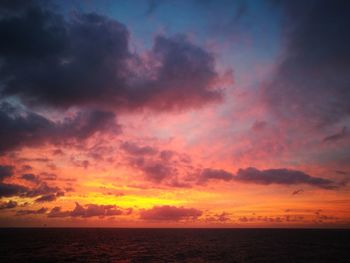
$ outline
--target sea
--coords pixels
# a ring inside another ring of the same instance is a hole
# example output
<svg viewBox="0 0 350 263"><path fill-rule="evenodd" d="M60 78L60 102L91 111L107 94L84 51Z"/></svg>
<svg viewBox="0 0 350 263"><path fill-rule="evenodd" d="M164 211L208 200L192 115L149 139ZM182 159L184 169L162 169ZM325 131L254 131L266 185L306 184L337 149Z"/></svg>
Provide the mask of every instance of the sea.
<svg viewBox="0 0 350 263"><path fill-rule="evenodd" d="M11 262L235 262L239 263L260 262L272 263L277 262L283 263L292 262L350 262L350 230L332 229L148 229L90 228L2 228L0 232L0 263Z"/></svg>

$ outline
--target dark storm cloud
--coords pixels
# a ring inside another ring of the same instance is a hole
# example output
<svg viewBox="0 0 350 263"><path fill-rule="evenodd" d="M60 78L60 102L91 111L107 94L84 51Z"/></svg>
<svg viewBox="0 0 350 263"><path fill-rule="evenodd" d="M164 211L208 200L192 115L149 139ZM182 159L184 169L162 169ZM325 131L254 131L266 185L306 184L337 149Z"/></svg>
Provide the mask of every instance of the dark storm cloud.
<svg viewBox="0 0 350 263"><path fill-rule="evenodd" d="M10 177L14 174L13 173L14 167L12 166L4 165L0 165L0 182L4 180L5 178Z"/></svg>
<svg viewBox="0 0 350 263"><path fill-rule="evenodd" d="M41 104L62 107L85 105L129 109L146 107L158 110L168 110L198 107L210 102L221 100L221 91L211 89L218 75L214 69L214 57L205 50L193 44L184 36L169 38L162 36L157 37L153 48L150 53L155 62L151 71L146 74L135 72L135 68L144 69L149 66L145 60L129 52L129 33L126 26L108 17L96 14L75 14L70 20L66 20L61 16L37 5L33 5L16 16L7 15L0 17L0 34L2 38L0 45L0 57L2 62L0 67L1 87L2 96L17 95L28 105Z"/></svg>
<svg viewBox="0 0 350 263"><path fill-rule="evenodd" d="M167 205L163 206L154 206L153 208L149 209L145 209L140 211L140 218L146 220L157 220L172 221L187 220L191 219L192 220L196 219L202 215L202 211L199 210L194 208L189 208L170 206Z"/></svg>
<svg viewBox="0 0 350 263"><path fill-rule="evenodd" d="M13 201L11 200L7 202L0 202L0 210L7 209L11 209L17 207L17 205L18 205L16 201Z"/></svg>
<svg viewBox="0 0 350 263"><path fill-rule="evenodd" d="M218 180L229 181L233 179L233 174L221 169L216 169L206 168L201 171L198 182L200 183L204 183L208 181L209 180Z"/></svg>
<svg viewBox="0 0 350 263"><path fill-rule="evenodd" d="M110 112L98 111L93 111L79 112L74 118L67 118L63 121L59 122L54 122L36 113L28 111L19 111L11 105L7 103L2 103L0 106L0 122L2 127L0 131L0 154L10 150L16 149L25 146L34 146L49 142L56 143L66 139L84 139L92 135L98 131L109 128L114 128L119 129L119 126L115 126L114 121L114 114Z"/></svg>
<svg viewBox="0 0 350 263"><path fill-rule="evenodd" d="M278 1L284 13L286 48L283 59L280 64L273 79L267 86L265 90L265 99L273 111L284 118L291 119L298 117L302 118L312 125L325 125L334 123L343 119L350 115L350 31L350 1L307 0L309 1Z"/></svg>
<svg viewBox="0 0 350 263"><path fill-rule="evenodd" d="M98 216L99 217L112 216L121 215L124 213L123 210L114 205L105 205L89 204L85 205L85 207L81 205L77 202L74 209L70 211L62 211L60 207L54 207L50 212L47 217L80 217L85 218ZM130 213L130 209L126 209L126 213Z"/></svg>
<svg viewBox="0 0 350 263"><path fill-rule="evenodd" d="M327 189L335 189L339 187L336 183L331 180L317 177L313 177L301 171L286 169L275 169L259 170L252 167L244 169L239 169L236 175L233 179L238 182L251 183L265 185L276 184L287 185L306 184L317 187Z"/></svg>

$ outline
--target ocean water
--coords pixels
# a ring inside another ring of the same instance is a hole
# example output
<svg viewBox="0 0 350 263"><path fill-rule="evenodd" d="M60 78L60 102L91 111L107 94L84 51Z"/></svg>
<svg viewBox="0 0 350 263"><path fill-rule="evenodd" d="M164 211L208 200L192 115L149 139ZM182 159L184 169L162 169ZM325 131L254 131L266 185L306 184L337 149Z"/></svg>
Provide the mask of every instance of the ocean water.
<svg viewBox="0 0 350 263"><path fill-rule="evenodd" d="M84 228L68 229L41 228L9 229L0 229L0 262L135 262L279 262L283 263L292 262L350 262L350 230L283 229L112 229Z"/></svg>

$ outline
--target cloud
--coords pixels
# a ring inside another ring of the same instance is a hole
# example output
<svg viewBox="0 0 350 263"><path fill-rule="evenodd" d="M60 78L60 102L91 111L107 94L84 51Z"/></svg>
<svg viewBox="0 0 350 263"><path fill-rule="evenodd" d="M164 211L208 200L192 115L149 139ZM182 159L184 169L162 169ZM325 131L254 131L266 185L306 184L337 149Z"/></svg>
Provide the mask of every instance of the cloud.
<svg viewBox="0 0 350 263"><path fill-rule="evenodd" d="M349 87L350 77L349 73L350 63L350 35L348 31L350 20L348 14L350 10L350 1L309 0L307 1L279 1L285 24L284 30L287 43L283 58L272 79L266 86L264 98L271 109L281 117L290 120L297 118L304 120L307 124L315 126L333 124L350 116L350 91Z"/></svg>
<svg viewBox="0 0 350 263"><path fill-rule="evenodd" d="M75 116L59 122L54 122L36 113L29 111L22 111L14 107L8 103L2 103L0 106L0 121L2 128L0 131L0 154L12 150L20 148L24 146L31 146L40 145L48 142L57 143L64 140L75 139L77 140L86 138L101 130L110 129L116 129L117 134L119 129L118 125L115 125L114 121L115 115L111 112L97 111L90 111L78 112Z"/></svg>
<svg viewBox="0 0 350 263"><path fill-rule="evenodd" d="M209 180L218 180L229 181L233 179L233 174L221 169L215 169L207 168L202 170L199 176L198 182L200 183L204 183L208 181Z"/></svg>
<svg viewBox="0 0 350 263"><path fill-rule="evenodd" d="M148 179L155 182L160 182L164 180L166 178L172 177L176 172L176 169L168 165L164 164L160 162L157 162L152 164L150 163L147 164L142 166L141 169L145 174L147 178Z"/></svg>
<svg viewBox="0 0 350 263"><path fill-rule="evenodd" d="M5 165L0 165L0 182L4 180L5 178L10 177L13 175L14 166L13 168L13 166Z"/></svg>
<svg viewBox="0 0 350 263"><path fill-rule="evenodd" d="M243 223L252 222L265 222L276 223L280 223L285 221L292 221L291 218L291 216L282 217L276 216L275 217L271 216L263 216L251 217L241 216L243 217L239 217L238 220L239 221ZM300 219L298 218L292 218L295 219L294 221L296 221L296 219ZM288 220L287 219L288 217Z"/></svg>
<svg viewBox="0 0 350 263"><path fill-rule="evenodd" d="M150 79L138 78L138 81L134 81L137 88L137 93L133 92L132 97L131 105L140 104L159 111L178 110L200 107L208 103L221 101L222 97L222 90L215 89L216 81L220 78L214 67L214 59L213 55L201 48L193 44L183 35L178 35L173 37L157 36L153 47L151 56L156 60L155 64L161 64L152 75L157 76Z"/></svg>
<svg viewBox="0 0 350 263"><path fill-rule="evenodd" d="M74 217L83 217L104 216L112 216L124 214L122 210L118 209L118 207L114 205L105 205L87 204L85 209L77 203L76 202L76 206L74 210L72 211L71 216Z"/></svg>
<svg viewBox="0 0 350 263"><path fill-rule="evenodd" d="M22 194L26 193L29 189L26 187L20 185L14 184L12 184L0 183L0 198L5 197L19 196Z"/></svg>
<svg viewBox="0 0 350 263"><path fill-rule="evenodd" d="M57 193L53 193L45 194L35 200L36 203L48 202L52 202L57 200L57 198L64 195L64 192L55 192Z"/></svg>
<svg viewBox="0 0 350 263"><path fill-rule="evenodd" d="M56 207L52 208L48 214L48 217L53 218L58 218L69 217L71 212L72 211L63 211L62 212L61 207Z"/></svg>
<svg viewBox="0 0 350 263"><path fill-rule="evenodd" d="M129 161L132 166L142 171L146 178L146 179L156 183L160 183L165 180L171 178L172 178L176 175L177 171L178 170L174 167L170 163L158 160L151 160L142 157L138 158L130 159Z"/></svg>
<svg viewBox="0 0 350 263"><path fill-rule="evenodd" d="M53 181L57 180L57 175L53 173L50 173L44 172L40 174L40 178L43 180Z"/></svg>
<svg viewBox="0 0 350 263"><path fill-rule="evenodd" d="M350 174L350 172L343 171L339 170L334 171L338 174L345 175L346 175Z"/></svg>
<svg viewBox="0 0 350 263"><path fill-rule="evenodd" d="M25 0L27 1L19 0L2 0L0 4L0 10L3 11L7 11L9 12L14 11L16 12L21 11L26 8L27 8L33 4L34 0Z"/></svg>
<svg viewBox="0 0 350 263"><path fill-rule="evenodd" d="M298 189L294 191L293 190L292 195L297 195L302 193L305 191L302 189Z"/></svg>
<svg viewBox="0 0 350 263"><path fill-rule="evenodd" d="M23 192L22 196L27 197L34 197L42 195L52 194L55 193L59 193L61 192L59 187L53 186L55 187L50 186L45 182L41 182L39 185L34 188L30 189L28 189L24 194Z"/></svg>
<svg viewBox="0 0 350 263"><path fill-rule="evenodd" d="M266 128L267 124L267 122L263 121L255 121L252 126L251 129L252 130L256 132L257 132L261 131Z"/></svg>
<svg viewBox="0 0 350 263"><path fill-rule="evenodd" d="M169 150L162 150L159 154L160 159L165 162L167 162L171 160L174 155L176 155L176 152Z"/></svg>
<svg viewBox="0 0 350 263"><path fill-rule="evenodd" d="M123 142L120 147L121 147L121 149L130 154L135 155L153 155L157 153L157 149L153 148L155 147L147 146L140 146L132 142Z"/></svg>
<svg viewBox="0 0 350 263"><path fill-rule="evenodd" d="M18 210L16 213L17 216L35 215L41 214L44 214L49 210L46 208L42 207L42 208L35 210Z"/></svg>
<svg viewBox="0 0 350 263"><path fill-rule="evenodd" d="M149 209L144 209L140 211L140 218L146 220L158 220L171 221L190 220L194 220L201 216L203 212L197 209L191 208L178 207L165 205L166 206L154 206L153 208Z"/></svg>
<svg viewBox="0 0 350 263"><path fill-rule="evenodd" d="M33 169L34 168L30 165L22 165L21 170L24 171L29 171Z"/></svg>
<svg viewBox="0 0 350 263"><path fill-rule="evenodd" d="M0 74L5 79L3 95L18 95L28 103L42 103L65 107L73 105L91 103L96 100L103 101L110 101L110 96L115 97L122 89L117 90L114 94L114 87L125 86L123 77L124 63L129 54L128 49L128 32L124 25L118 22L96 14L89 14L77 15L68 23L62 16L38 6L34 5L27 9L19 16L7 17L0 20L0 34L4 37L0 47L0 55L5 61ZM8 79L10 72L13 77Z"/></svg>
<svg viewBox="0 0 350 263"><path fill-rule="evenodd" d="M220 213L222 214L215 214L212 216L207 217L205 220L208 222L226 222L231 221L230 215L232 214L225 212Z"/></svg>
<svg viewBox="0 0 350 263"><path fill-rule="evenodd" d="M328 136L323 139L324 142L336 142L343 139L347 138L349 136L349 132L348 132L346 127L344 126L342 130L339 132L335 134Z"/></svg>
<svg viewBox="0 0 350 263"><path fill-rule="evenodd" d="M18 205L16 201L13 201L11 200L7 202L0 202L0 210L7 209L11 209L17 207L17 205Z"/></svg>
<svg viewBox="0 0 350 263"><path fill-rule="evenodd" d="M31 188L22 185L16 184L12 184L4 183L0 182L0 198L3 197L11 197L15 196L28 198L32 198L36 197L41 196L39 199L43 201L46 199L49 199L49 196L54 195L58 197L64 194L63 193L60 189L59 187L53 186L55 187L50 186L45 182L38 181L37 185L35 187Z"/></svg>
<svg viewBox="0 0 350 263"><path fill-rule="evenodd" d="M69 211L62 211L60 207L54 207L50 212L47 217L80 217L84 218L95 217L95 216L99 217L112 216L121 215L124 213L123 210L118 207L114 205L105 205L89 204L85 205L85 207L76 202L75 204L75 208L73 210ZM130 213L130 209L126 209L126 213Z"/></svg>
<svg viewBox="0 0 350 263"><path fill-rule="evenodd" d="M222 93L219 89L213 89L219 76L214 68L214 56L204 49L193 44L184 36L167 37L163 36L156 37L154 45L149 54L150 60L129 51L129 32L125 25L113 19L95 13L83 14L74 14L67 19L49 9L33 3L29 8L21 8L21 12L0 16L0 34L2 38L0 45L0 57L2 61L0 76L2 80L1 91L2 96L18 96L27 105L48 105L61 108L92 105L97 107L129 110L131 109L150 108L156 110L178 110L199 107L210 102L220 101Z"/></svg>
<svg viewBox="0 0 350 263"><path fill-rule="evenodd" d="M23 174L21 177L21 179L23 179L27 181L36 183L40 182L40 179L36 176L33 174Z"/></svg>
<svg viewBox="0 0 350 263"><path fill-rule="evenodd" d="M194 44L184 34L171 37L157 36L151 49L143 54L137 54L129 50L129 32L126 26L116 20L95 13L83 14L76 13L66 17L55 12L50 6L39 1L29 1L24 4L2 4L0 10L0 34L2 38L0 45L0 98L4 101L11 101L12 105L8 103L2 103L0 107L0 154L26 147L33 147L47 143L54 143L72 139L85 139L99 131L112 129L117 135L120 131L120 126L114 123L115 114L144 109L151 109L155 111L178 111L201 107L209 103L222 101L223 91L217 87L220 77L215 68L215 58L209 51ZM70 108L76 110L76 115L59 121L51 119L34 111L48 108L52 110L60 110L59 114L64 115L64 110ZM130 151L146 151L151 149L137 149L124 145Z"/></svg>
<svg viewBox="0 0 350 263"><path fill-rule="evenodd" d="M182 182L183 176L190 173L194 175L194 168L190 165L191 160L188 155L184 154L174 151L165 149L163 150L154 147L148 148L151 146L136 146L138 147L133 147L132 152L135 154L130 154L124 157L127 164L138 171L142 172L145 179L153 183L162 184L171 187L191 187L187 182Z"/></svg>
<svg viewBox="0 0 350 263"><path fill-rule="evenodd" d="M317 177L313 177L301 171L286 169L275 169L259 170L252 167L244 169L239 169L236 175L233 179L238 182L251 183L264 185L275 184L287 185L306 184L317 187L327 189L335 189L339 186L334 182L328 179L321 178Z"/></svg>

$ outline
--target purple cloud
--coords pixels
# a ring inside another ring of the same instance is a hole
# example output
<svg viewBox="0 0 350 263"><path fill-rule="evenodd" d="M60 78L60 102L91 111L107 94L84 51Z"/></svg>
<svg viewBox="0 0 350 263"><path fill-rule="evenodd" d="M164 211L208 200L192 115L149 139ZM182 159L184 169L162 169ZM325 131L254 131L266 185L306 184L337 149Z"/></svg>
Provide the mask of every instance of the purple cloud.
<svg viewBox="0 0 350 263"><path fill-rule="evenodd" d="M264 99L275 114L288 120L303 119L306 124L315 126L330 125L349 117L350 99L349 83L350 53L349 47L350 41L350 34L348 34L350 5L348 1L310 0L306 1L274 1L281 6L285 23L283 29L286 46L282 59L270 83L266 86Z"/></svg>
<svg viewBox="0 0 350 263"><path fill-rule="evenodd" d="M35 210L18 210L16 213L17 217L18 216L35 215L44 214L48 211L48 209L43 207L42 208Z"/></svg>
<svg viewBox="0 0 350 263"><path fill-rule="evenodd" d="M0 210L7 209L11 209L17 207L17 205L18 205L16 201L13 201L11 200L7 202L0 202Z"/></svg>
<svg viewBox="0 0 350 263"><path fill-rule="evenodd" d="M204 183L208 181L209 180L218 180L229 181L233 179L233 174L221 169L215 169L207 168L203 170L202 170L199 176L198 182L200 183Z"/></svg>
<svg viewBox="0 0 350 263"><path fill-rule="evenodd" d="M131 109L147 107L157 110L175 110L198 107L210 102L220 101L222 95L221 91L213 88L218 75L214 68L214 57L206 50L193 44L184 36L180 35L173 37L157 36L153 47L150 53L154 62L149 73L146 69L151 65L147 61L130 51L129 37L130 33L125 25L111 18L94 13L84 14L76 14L67 18L51 10L33 2L30 6L17 7L19 12L8 13L0 18L0 34L2 38L0 45L0 57L2 61L0 76L3 80L1 91L3 96L17 96L21 98L22 102L28 105L38 104L64 108L75 106L92 105L103 108L107 106L117 109Z"/></svg>
<svg viewBox="0 0 350 263"><path fill-rule="evenodd" d="M344 126L342 130L339 132L335 134L328 136L323 139L324 142L336 142L338 141L346 138L349 137L350 134L349 133L347 130L348 129Z"/></svg>
<svg viewBox="0 0 350 263"><path fill-rule="evenodd" d="M0 182L4 180L4 179L12 176L14 171L13 172L14 168L13 166L5 165L0 165Z"/></svg>
<svg viewBox="0 0 350 263"><path fill-rule="evenodd" d="M252 167L244 169L239 169L236 175L233 179L238 182L250 183L266 185L272 184L291 185L302 184L306 184L317 187L327 189L335 189L339 187L336 183L328 179L321 178L317 177L313 177L303 172L295 170L285 169L275 169L259 170Z"/></svg>
<svg viewBox="0 0 350 263"><path fill-rule="evenodd" d="M190 220L194 220L201 216L203 212L199 210L194 208L189 208L170 206L166 205L164 206L154 206L153 208L149 209L145 209L140 211L140 218L146 220L158 220L171 221Z"/></svg>
<svg viewBox="0 0 350 263"><path fill-rule="evenodd" d="M106 205L88 204L84 206L83 206L76 202L75 204L75 208L73 210L63 211L62 211L60 207L55 207L48 213L48 217L54 218L65 217L80 217L84 218L95 217L100 217L113 216L120 215L124 214L124 211L120 208L114 205ZM130 213L130 209L126 209L126 213Z"/></svg>
<svg viewBox="0 0 350 263"><path fill-rule="evenodd" d="M153 147L149 146L140 146L132 142L123 142L121 145L121 149L130 154L135 155L153 155L157 153L157 149Z"/></svg>
<svg viewBox="0 0 350 263"><path fill-rule="evenodd" d="M89 111L79 112L74 118L67 118L62 122L54 122L36 113L28 111L22 111L15 108L11 105L7 103L0 104L0 123L2 124L2 128L0 131L0 154L4 153L8 151L26 146L31 146L40 145L48 142L55 143L64 140L75 139L77 140L86 138L101 130L109 129L113 129L117 132L119 131L120 127L114 123L115 116L112 112L96 111Z"/></svg>

